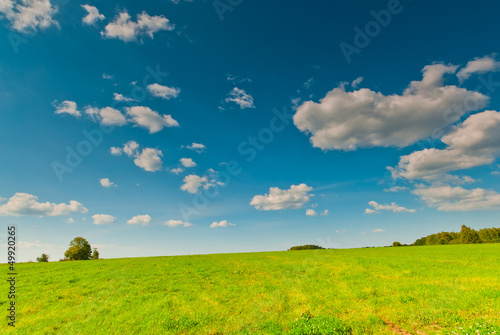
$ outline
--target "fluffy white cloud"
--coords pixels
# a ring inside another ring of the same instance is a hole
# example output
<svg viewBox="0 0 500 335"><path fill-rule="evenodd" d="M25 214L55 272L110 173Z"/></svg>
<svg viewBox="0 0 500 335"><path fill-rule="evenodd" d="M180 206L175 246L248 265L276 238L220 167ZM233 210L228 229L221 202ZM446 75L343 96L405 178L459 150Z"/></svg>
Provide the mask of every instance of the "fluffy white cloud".
<svg viewBox="0 0 500 335"><path fill-rule="evenodd" d="M493 56L485 56L481 58L478 57L473 60L468 62L467 65L456 74L460 81L463 81L470 77L471 74L478 73L485 73L494 71L498 71L500 68L500 62L497 62Z"/></svg>
<svg viewBox="0 0 500 335"><path fill-rule="evenodd" d="M286 190L282 190L277 187L271 187L268 194L254 196L250 204L259 210L271 210L294 209L302 208L306 203L310 201L310 197L314 195L308 193L314 189L303 183L298 185L292 185L290 189Z"/></svg>
<svg viewBox="0 0 500 335"><path fill-rule="evenodd" d="M454 129L440 140L448 146L444 149L438 149L432 148L414 152L408 155L401 157L398 165L394 168L387 168L391 171L394 178L404 178L412 180L417 179L423 179L434 180L439 178L442 180L445 173L452 171L461 170L492 163L496 157L500 157L500 112L492 111L485 111L469 117L461 124L453 128ZM463 182L471 181L466 178Z"/></svg>
<svg viewBox="0 0 500 335"><path fill-rule="evenodd" d="M381 205L374 201L370 201L369 204L371 206L375 209L373 210L369 208L368 207L365 211L366 214L370 214L379 213L376 211L386 210L391 211L397 213L405 212L408 213L414 213L417 211L414 209L408 209L404 207L400 206L395 203L394 202L389 205Z"/></svg>
<svg viewBox="0 0 500 335"><path fill-rule="evenodd" d="M312 101L304 102L298 109L293 119L297 128L303 132L311 135L310 140L313 146L326 150L354 150L360 147L366 148L373 147L404 147L431 136L435 129L442 129L456 122L460 117L468 112L481 109L488 103L489 98L481 93L472 91L452 85L443 86L444 75L456 72L456 66L436 64L424 67L422 81L412 81L402 95L387 95L364 88L347 93L343 85L330 91L318 104Z"/></svg>
<svg viewBox="0 0 500 335"><path fill-rule="evenodd" d="M98 9L95 6L91 6L86 4L81 6L87 11L88 14L82 19L82 23L89 25L95 25L97 21L104 20L105 18L104 14L100 14Z"/></svg>
<svg viewBox="0 0 500 335"><path fill-rule="evenodd" d="M206 176L201 177L197 175L192 174L192 175L185 176L183 180L184 184L180 187L181 190L186 191L193 194L197 193L200 187L202 187L207 188L209 184L208 179Z"/></svg>
<svg viewBox="0 0 500 335"><path fill-rule="evenodd" d="M205 151L206 147L205 145L198 143L192 143L191 145L187 145L186 148L190 150L194 151L198 153Z"/></svg>
<svg viewBox="0 0 500 335"><path fill-rule="evenodd" d="M250 108L255 108L254 104L254 100L252 96L244 91L245 90L235 87L230 91L229 96L224 100L227 102L233 102L237 104L241 109Z"/></svg>
<svg viewBox="0 0 500 335"><path fill-rule="evenodd" d="M157 149L150 148L146 148L142 150L141 154L138 154L135 159L134 162L137 166L142 168L146 171L152 172L159 171L162 166L162 160L161 158L163 155L161 151Z"/></svg>
<svg viewBox="0 0 500 335"><path fill-rule="evenodd" d="M148 129L150 133L155 133L161 131L165 127L177 127L179 126L178 122L171 117L171 115L160 115L155 111L151 110L149 107L137 106L127 108L127 114L131 117L133 122L142 127Z"/></svg>
<svg viewBox="0 0 500 335"><path fill-rule="evenodd" d="M124 102L129 102L136 101L136 100L132 98L126 97L124 95L116 93L113 93L113 98L115 101Z"/></svg>
<svg viewBox="0 0 500 335"><path fill-rule="evenodd" d="M180 89L172 87L163 86L159 84L155 83L156 84L151 84L147 86L147 92L154 97L159 97L163 99L168 100L172 98L176 98L180 92Z"/></svg>
<svg viewBox="0 0 500 335"><path fill-rule="evenodd" d="M129 141L122 148L118 147L111 147L111 154L119 156L125 153L129 157L134 157L134 164L146 171L153 172L160 170L162 167L162 159L163 155L161 151L157 149L151 148L146 148L141 151L139 149L139 144L134 141Z"/></svg>
<svg viewBox="0 0 500 335"><path fill-rule="evenodd" d="M183 166L187 168L191 167L195 167L197 164L190 158L182 158L181 157L180 162Z"/></svg>
<svg viewBox="0 0 500 335"><path fill-rule="evenodd" d="M148 225L151 221L152 220L151 216L147 215L138 215L127 221L128 224L137 224Z"/></svg>
<svg viewBox="0 0 500 335"><path fill-rule="evenodd" d="M163 223L166 224L164 225L171 227L176 227L180 226L187 227L194 225L191 223L185 222L178 220L169 220Z"/></svg>
<svg viewBox="0 0 500 335"><path fill-rule="evenodd" d="M101 186L107 188L114 187L118 186L113 182L111 182L109 178L104 178L100 179L100 182Z"/></svg>
<svg viewBox="0 0 500 335"><path fill-rule="evenodd" d="M76 102L66 100L57 105L54 101L54 106L56 109L55 113L58 114L68 114L72 115L76 117L80 117L81 116L81 112L77 110L77 106Z"/></svg>
<svg viewBox="0 0 500 335"><path fill-rule="evenodd" d="M94 224L99 225L107 224L111 224L115 222L116 219L117 218L110 215L104 214L95 214L97 215L93 215L92 218L94 220Z"/></svg>
<svg viewBox="0 0 500 335"><path fill-rule="evenodd" d="M152 39L154 38L154 33L163 30L170 31L174 29L174 25L170 23L168 19L163 16L151 16L144 12L137 15L137 21L131 20L131 16L125 11L116 16L114 20L107 25L101 35L106 38L116 38L126 42L135 41L140 37L147 35Z"/></svg>
<svg viewBox="0 0 500 335"><path fill-rule="evenodd" d="M426 186L420 185L412 192L421 198L428 206L437 208L440 211L464 211L487 210L500 209L500 194L495 192L479 188L473 189L465 189L459 186L453 187L448 185L442 186Z"/></svg>
<svg viewBox="0 0 500 335"><path fill-rule="evenodd" d="M222 220L224 221L217 222L213 222L210 226L210 228L226 227L231 226L235 226L235 224L230 223L226 220Z"/></svg>
<svg viewBox="0 0 500 335"><path fill-rule="evenodd" d="M306 215L309 216L316 216L318 215L316 211L313 209L307 209L306 211Z"/></svg>
<svg viewBox="0 0 500 335"><path fill-rule="evenodd" d="M86 106L85 112L93 121L101 123L108 126L121 126L126 125L127 121L124 115L118 110L111 107L97 108Z"/></svg>
<svg viewBox="0 0 500 335"><path fill-rule="evenodd" d="M52 17L57 13L58 9L56 6L53 6L50 0L0 0L0 13L8 19L11 24L13 29L22 33L35 32L39 29L45 29L53 25L59 26L57 22Z"/></svg>
<svg viewBox="0 0 500 335"><path fill-rule="evenodd" d="M68 215L75 212L79 212L84 213L88 211L82 204L76 201L69 201L69 204L60 203L60 204L46 202L42 203L38 202L38 197L27 193L17 193L8 200L7 203L0 205L0 215L11 216L26 216L30 215L37 216L55 216ZM5 202L3 198L0 202Z"/></svg>

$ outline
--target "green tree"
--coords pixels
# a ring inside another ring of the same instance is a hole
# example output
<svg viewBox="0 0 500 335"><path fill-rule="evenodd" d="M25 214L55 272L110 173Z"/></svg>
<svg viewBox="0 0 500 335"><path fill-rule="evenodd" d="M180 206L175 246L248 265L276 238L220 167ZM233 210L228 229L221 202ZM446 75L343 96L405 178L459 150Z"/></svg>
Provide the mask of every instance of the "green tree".
<svg viewBox="0 0 500 335"><path fill-rule="evenodd" d="M392 246L395 247L403 246L402 245L400 242L396 241L394 242L393 242Z"/></svg>
<svg viewBox="0 0 500 335"><path fill-rule="evenodd" d="M477 231L474 230L464 225L462 225L460 233L460 243L464 244L481 243L481 241L477 232Z"/></svg>
<svg viewBox="0 0 500 335"><path fill-rule="evenodd" d="M85 238L81 237L77 237L70 242L70 248L65 252L64 256L70 260L89 260L92 255L92 249L89 243Z"/></svg>
<svg viewBox="0 0 500 335"><path fill-rule="evenodd" d="M93 252L91 258L92 260L96 260L99 259L99 253L97 249L98 248L93 248Z"/></svg>
<svg viewBox="0 0 500 335"><path fill-rule="evenodd" d="M41 256L36 258L37 262L48 262L49 260L49 255L48 255L44 253Z"/></svg>

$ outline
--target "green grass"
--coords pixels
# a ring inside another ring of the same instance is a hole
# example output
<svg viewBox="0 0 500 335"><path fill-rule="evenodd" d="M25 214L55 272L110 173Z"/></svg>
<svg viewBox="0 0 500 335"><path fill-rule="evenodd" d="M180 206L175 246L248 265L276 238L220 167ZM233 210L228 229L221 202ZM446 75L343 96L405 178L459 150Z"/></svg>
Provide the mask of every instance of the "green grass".
<svg viewBox="0 0 500 335"><path fill-rule="evenodd" d="M0 332L8 334L262 334L478 334L500 333L500 244L485 244L336 250L319 250L99 260L91 261L17 264L18 321L15 330L10 329L4 316ZM7 282L2 280L0 286L0 309L7 315ZM7 265L0 265L0 273L7 277Z"/></svg>

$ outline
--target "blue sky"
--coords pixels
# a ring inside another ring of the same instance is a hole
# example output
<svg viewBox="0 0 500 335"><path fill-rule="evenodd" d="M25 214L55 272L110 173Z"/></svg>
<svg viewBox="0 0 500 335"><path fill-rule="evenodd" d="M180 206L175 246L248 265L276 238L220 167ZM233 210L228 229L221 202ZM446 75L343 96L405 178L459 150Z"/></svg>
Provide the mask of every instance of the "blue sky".
<svg viewBox="0 0 500 335"><path fill-rule="evenodd" d="M227 252L284 250L296 244L315 244L338 248L390 245L395 240L408 244L430 233L459 230L462 223L475 228L496 226L500 204L500 115L499 111L500 64L495 2L419 1L372 1L368 3L288 1L286 5L263 1L216 1L80 2L45 0L0 0L1 35L0 90L0 220L4 227L13 224L18 227L20 261L33 260L43 252L58 261L74 237L83 235L105 258Z"/></svg>

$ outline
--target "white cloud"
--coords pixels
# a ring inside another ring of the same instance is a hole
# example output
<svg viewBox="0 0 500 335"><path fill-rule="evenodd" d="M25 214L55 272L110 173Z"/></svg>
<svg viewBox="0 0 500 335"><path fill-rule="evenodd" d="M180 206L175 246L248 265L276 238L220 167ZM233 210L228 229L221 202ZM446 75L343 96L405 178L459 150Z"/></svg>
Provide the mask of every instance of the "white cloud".
<svg viewBox="0 0 500 335"><path fill-rule="evenodd" d="M329 210L327 209L323 211L320 215L321 215L325 216L329 214Z"/></svg>
<svg viewBox="0 0 500 335"><path fill-rule="evenodd" d="M306 215L309 216L316 216L319 214L313 209L307 209L306 211Z"/></svg>
<svg viewBox="0 0 500 335"><path fill-rule="evenodd" d="M372 229L372 232L375 233L385 232L385 230L378 228L374 229Z"/></svg>
<svg viewBox="0 0 500 335"><path fill-rule="evenodd" d="M104 20L105 16L102 14L100 14L98 9L94 6L91 6L86 4L81 6L89 13L82 19L82 23L89 25L95 25L97 21Z"/></svg>
<svg viewBox="0 0 500 335"><path fill-rule="evenodd" d="M197 164L190 158L182 158L181 157L180 162L183 166L187 168L191 167L195 167Z"/></svg>
<svg viewBox="0 0 500 335"><path fill-rule="evenodd" d="M369 204L371 206L375 209L373 210L369 209L369 208L365 210L366 215L367 214L372 214L376 212L376 211L387 210L397 213L405 212L408 213L414 213L417 211L414 209L408 209L404 207L400 206L395 203L394 202L389 205L381 205L374 201L370 201Z"/></svg>
<svg viewBox="0 0 500 335"><path fill-rule="evenodd" d="M441 211L467 211L500 209L500 194L495 192L479 188L473 189L465 189L459 186L455 187L452 187L448 185L442 186L426 186L420 185L411 193L415 194L430 207L434 207Z"/></svg>
<svg viewBox="0 0 500 335"><path fill-rule="evenodd" d="M81 112L77 110L77 106L76 102L66 100L66 101L61 102L58 106L55 101L54 103L54 107L56 108L55 114L68 114L72 115L76 117L80 117L81 116Z"/></svg>
<svg viewBox="0 0 500 335"><path fill-rule="evenodd" d="M378 214L380 213L376 211L369 208L366 208L365 210L365 214Z"/></svg>
<svg viewBox="0 0 500 335"><path fill-rule="evenodd" d="M186 148L190 150L194 151L198 153L205 151L206 147L205 145L198 143L192 143L191 145L187 145Z"/></svg>
<svg viewBox="0 0 500 335"><path fill-rule="evenodd" d="M108 126L121 126L126 125L127 121L124 115L118 110L111 107L97 108L86 106L85 112L93 121L101 123Z"/></svg>
<svg viewBox="0 0 500 335"><path fill-rule="evenodd" d="M160 115L155 111L151 110L149 107L137 106L126 108L128 115L132 118L132 122L136 123L137 125L148 129L150 133L155 133L161 131L165 127L177 127L179 126L178 122L171 117L171 115Z"/></svg>
<svg viewBox="0 0 500 335"><path fill-rule="evenodd" d="M387 189L382 190L385 192L398 192L407 190L409 188L402 186L394 186L394 187Z"/></svg>
<svg viewBox="0 0 500 335"><path fill-rule="evenodd" d="M176 168L170 169L170 173L171 172L177 175L185 171L183 170L185 169L178 167L180 168Z"/></svg>
<svg viewBox="0 0 500 335"><path fill-rule="evenodd" d="M72 218L69 218L65 221L68 223L73 223L76 221Z"/></svg>
<svg viewBox="0 0 500 335"><path fill-rule="evenodd" d="M226 227L231 226L235 226L235 224L230 223L226 220L222 220L224 221L217 222L213 222L210 226L210 228Z"/></svg>
<svg viewBox="0 0 500 335"><path fill-rule="evenodd" d="M102 78L108 80L113 79L114 77L113 75L109 75L105 73L103 73Z"/></svg>
<svg viewBox="0 0 500 335"><path fill-rule="evenodd" d="M205 176L201 177L197 175L192 174L192 175L185 176L183 180L184 184L180 187L181 190L186 191L193 194L197 193L200 187L206 188L208 184L209 186L208 178Z"/></svg>
<svg viewBox="0 0 500 335"><path fill-rule="evenodd" d="M489 98L481 93L467 90L453 85L443 86L444 75L456 72L456 66L436 64L424 67L422 81L412 81L402 95L387 95L364 88L347 93L343 85L330 91L318 104L312 101L305 102L298 108L293 120L298 129L311 136L310 140L313 146L326 150L354 150L358 148L381 147L404 147L431 136L435 129L443 129L457 121L460 117L468 112L481 109L488 103Z"/></svg>
<svg viewBox="0 0 500 335"><path fill-rule="evenodd" d="M233 102L237 104L241 109L250 108L255 108L254 104L254 100L252 96L244 91L243 89L240 89L236 87L235 86L229 94L228 93L229 97L224 100L227 102Z"/></svg>
<svg viewBox="0 0 500 335"><path fill-rule="evenodd" d="M37 216L58 216L67 215L76 212L86 213L88 210L80 203L76 201L69 201L69 204L60 203L60 204L46 202L42 203L38 202L38 197L27 193L17 193L8 200L7 203L0 205L0 215L11 216L26 216L30 215ZM1 202L6 201L3 198Z"/></svg>
<svg viewBox="0 0 500 335"><path fill-rule="evenodd" d="M136 100L132 98L126 97L124 95L116 93L113 93L113 98L115 101L124 102L129 102L136 101Z"/></svg>
<svg viewBox="0 0 500 335"><path fill-rule="evenodd" d="M94 220L94 224L99 225L107 224L111 224L115 222L116 219L117 218L110 215L102 214L95 214L97 215L93 215L92 218Z"/></svg>
<svg viewBox="0 0 500 335"><path fill-rule="evenodd" d="M360 77L356 78L356 79L352 81L351 85L353 88L357 88L358 85L363 81L364 77Z"/></svg>
<svg viewBox="0 0 500 335"><path fill-rule="evenodd" d="M163 16L151 16L144 12L137 15L137 21L135 22L131 20L131 16L125 11L118 14L114 20L106 25L105 30L100 33L105 38L116 38L126 42L136 41L138 37L141 37L146 35L153 39L156 32L163 30L170 31L174 29L174 25L170 23L168 19Z"/></svg>
<svg viewBox="0 0 500 335"><path fill-rule="evenodd" d="M151 84L147 86L147 89L150 95L154 97L159 97L163 99L168 100L172 98L176 98L180 92L180 89L172 87L163 86L159 84L155 83L156 84Z"/></svg>
<svg viewBox="0 0 500 335"><path fill-rule="evenodd" d="M162 160L161 158L163 155L161 151L157 149L150 148L146 148L142 150L141 154L137 155L134 162L137 166L142 168L146 171L153 172L161 170L162 164Z"/></svg>
<svg viewBox="0 0 500 335"><path fill-rule="evenodd" d="M259 210L271 210L294 209L302 208L306 203L310 201L311 194L308 193L314 189L303 183L298 185L292 185L290 189L286 190L282 190L277 187L271 187L268 194L254 196L250 204Z"/></svg>
<svg viewBox="0 0 500 335"><path fill-rule="evenodd" d="M163 155L161 151L157 149L149 148L145 148L140 152L138 143L134 141L129 141L122 148L118 147L111 147L111 154L119 156L125 153L129 157L133 157L135 165L142 168L146 171L153 172L161 170L162 166L162 159Z"/></svg>
<svg viewBox="0 0 500 335"><path fill-rule="evenodd" d="M59 26L57 21L53 20L53 16L57 13L58 9L56 6L53 6L50 0L0 0L0 13L10 22L13 29L23 33L34 33L38 31L38 29L45 29L53 25Z"/></svg>
<svg viewBox="0 0 500 335"><path fill-rule="evenodd" d="M137 224L148 225L151 221L152 220L151 216L147 215L138 215L127 221L128 224Z"/></svg>
<svg viewBox="0 0 500 335"><path fill-rule="evenodd" d="M461 82L469 78L471 74L477 73L481 74L494 71L498 71L500 68L500 63L495 60L494 56L485 56L481 58L478 57L468 62L466 66L460 70L457 74L457 76Z"/></svg>
<svg viewBox="0 0 500 335"><path fill-rule="evenodd" d="M184 227L188 227L194 225L191 223L185 222L178 220L169 220L164 223L166 226L173 227L183 226Z"/></svg>
<svg viewBox="0 0 500 335"><path fill-rule="evenodd" d="M397 166L393 168L388 167L394 178L405 178L410 180L419 179L435 180L439 178L443 181L443 175L451 171L461 170L492 163L500 154L500 112L492 111L485 111L469 117L461 124L453 128L451 132L444 136L441 141L448 146L443 149L438 149L432 148L414 152L408 155L401 157ZM467 176L462 182L470 182ZM452 178L457 179L458 177L452 176L448 176L448 180Z"/></svg>
<svg viewBox="0 0 500 335"><path fill-rule="evenodd" d="M113 182L111 182L109 178L104 178L100 179L100 182L101 186L107 188L114 187L118 186Z"/></svg>

